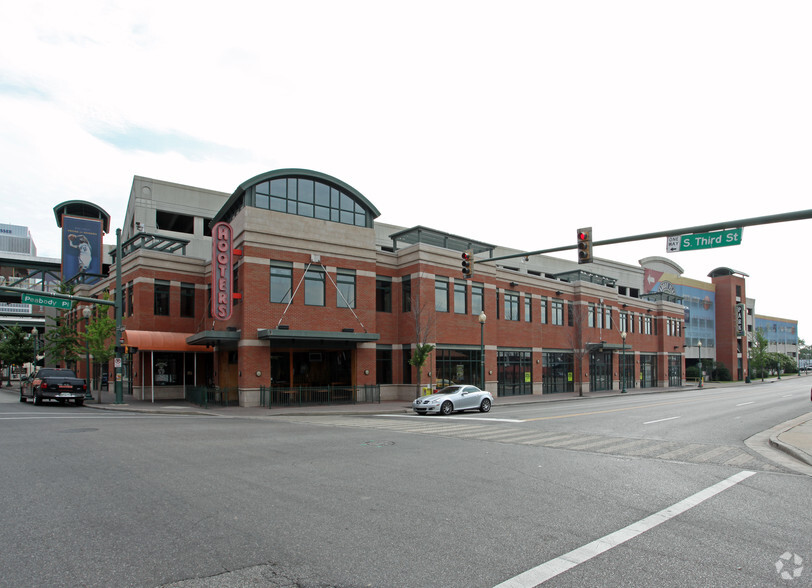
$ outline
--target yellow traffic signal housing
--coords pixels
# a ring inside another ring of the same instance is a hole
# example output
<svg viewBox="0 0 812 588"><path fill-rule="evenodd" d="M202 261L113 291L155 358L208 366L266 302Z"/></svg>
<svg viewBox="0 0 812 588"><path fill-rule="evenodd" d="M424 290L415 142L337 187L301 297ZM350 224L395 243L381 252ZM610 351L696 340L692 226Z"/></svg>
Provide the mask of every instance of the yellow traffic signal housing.
<svg viewBox="0 0 812 588"><path fill-rule="evenodd" d="M474 261L473 256L473 250L469 249L462 253L462 274L463 278L468 279L473 278L473 265Z"/></svg>
<svg viewBox="0 0 812 588"><path fill-rule="evenodd" d="M578 264L593 263L592 248L592 227L587 227L578 229L577 235Z"/></svg>

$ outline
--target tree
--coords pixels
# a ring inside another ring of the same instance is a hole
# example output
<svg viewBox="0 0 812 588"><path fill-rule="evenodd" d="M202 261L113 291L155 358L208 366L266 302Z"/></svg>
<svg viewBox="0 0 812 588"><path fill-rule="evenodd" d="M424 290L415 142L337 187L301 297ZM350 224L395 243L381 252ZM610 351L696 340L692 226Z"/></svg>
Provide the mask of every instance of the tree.
<svg viewBox="0 0 812 588"><path fill-rule="evenodd" d="M768 366L768 341L763 329L762 327L755 330L754 337L754 344L751 350L751 364L754 369L760 372L762 381L764 381L764 371Z"/></svg>
<svg viewBox="0 0 812 588"><path fill-rule="evenodd" d="M55 363L64 367L75 367L76 362L81 355L80 338L75 326L71 324L66 311L59 311L55 318L47 318L50 322L44 336L44 349L46 356L52 358ZM56 291L63 294L73 294L73 286L61 282Z"/></svg>
<svg viewBox="0 0 812 588"><path fill-rule="evenodd" d="M14 366L20 366L34 359L34 345L29 333L25 333L21 327L14 325L3 330L3 337L0 343L0 357L5 365L9 367L8 376L8 386L11 386L11 377Z"/></svg>
<svg viewBox="0 0 812 588"><path fill-rule="evenodd" d="M812 345L807 345L804 339L799 339L798 342L799 355L799 359L812 360Z"/></svg>
<svg viewBox="0 0 812 588"><path fill-rule="evenodd" d="M58 316L48 319L50 322L44 337L45 340L44 349L46 356L50 356L57 364L66 367L75 367L76 362L80 356L80 338L74 326L70 324L69 320L64 312L60 312Z"/></svg>
<svg viewBox="0 0 812 588"><path fill-rule="evenodd" d="M414 322L416 346L409 360L409 364L417 368L418 378L417 396L420 396L420 392L422 387L422 369L435 345L428 343L428 340L434 328L434 315L428 311L426 303L422 302L419 293L415 293L412 298L412 310Z"/></svg>
<svg viewBox="0 0 812 588"><path fill-rule="evenodd" d="M82 339L87 342L90 354L92 355L96 366L109 362L115 356L115 339L113 336L115 332L115 321L109 314L109 308L96 306L92 318L88 321L85 332L82 335ZM105 291L104 299L109 299L109 295ZM96 386L100 391L100 386Z"/></svg>

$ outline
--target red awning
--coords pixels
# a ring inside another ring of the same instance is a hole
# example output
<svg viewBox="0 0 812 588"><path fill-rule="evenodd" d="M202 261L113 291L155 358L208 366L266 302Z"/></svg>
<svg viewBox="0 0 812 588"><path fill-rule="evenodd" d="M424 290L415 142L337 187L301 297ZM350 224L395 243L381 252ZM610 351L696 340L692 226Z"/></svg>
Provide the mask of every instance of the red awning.
<svg viewBox="0 0 812 588"><path fill-rule="evenodd" d="M209 352L212 350L200 345L191 345L186 342L187 338L193 335L193 333L184 333L153 331L136 331L126 330L124 333L124 344L133 347L137 347L139 351L166 351L199 352Z"/></svg>

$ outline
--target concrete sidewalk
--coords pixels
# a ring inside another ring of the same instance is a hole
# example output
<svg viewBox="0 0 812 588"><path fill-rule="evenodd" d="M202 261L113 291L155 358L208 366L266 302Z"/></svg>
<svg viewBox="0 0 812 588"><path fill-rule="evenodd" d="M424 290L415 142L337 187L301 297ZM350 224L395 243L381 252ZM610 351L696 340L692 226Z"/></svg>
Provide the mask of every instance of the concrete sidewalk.
<svg viewBox="0 0 812 588"><path fill-rule="evenodd" d="M111 391L102 391L100 404L94 391L94 400L87 400L85 406L96 409L141 412L160 414L191 414L218 417L238 417L271 418L284 415L311 415L411 413L411 404L407 401L387 401L375 404L324 405L311 406L267 407L211 406L204 408L182 400L152 402L148 400L139 400L130 395L124 395L122 404L115 404L115 394ZM812 411L791 421L780 424L761 434L769 445L782 451L797 460L812 467ZM617 391L593 392L580 396L576 393L561 393L494 398L494 410L501 406L569 401L582 401L590 399L619 396L631 396L656 393L677 393L683 391L696 390L696 385L686 387L631 389L624 393ZM733 385L741 385L741 382L725 383L710 382L705 384L705 389L721 388ZM754 381L751 385L761 385L771 383Z"/></svg>

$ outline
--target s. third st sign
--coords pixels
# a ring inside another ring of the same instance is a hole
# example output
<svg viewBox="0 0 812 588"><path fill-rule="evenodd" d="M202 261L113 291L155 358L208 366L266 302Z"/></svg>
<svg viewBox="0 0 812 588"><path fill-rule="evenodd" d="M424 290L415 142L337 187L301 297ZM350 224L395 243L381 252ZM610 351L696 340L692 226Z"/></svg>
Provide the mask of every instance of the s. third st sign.
<svg viewBox="0 0 812 588"><path fill-rule="evenodd" d="M706 249L737 245L741 243L743 228L731 229L706 233L697 233L688 235L674 236L667 237L667 252L673 252Z"/></svg>

